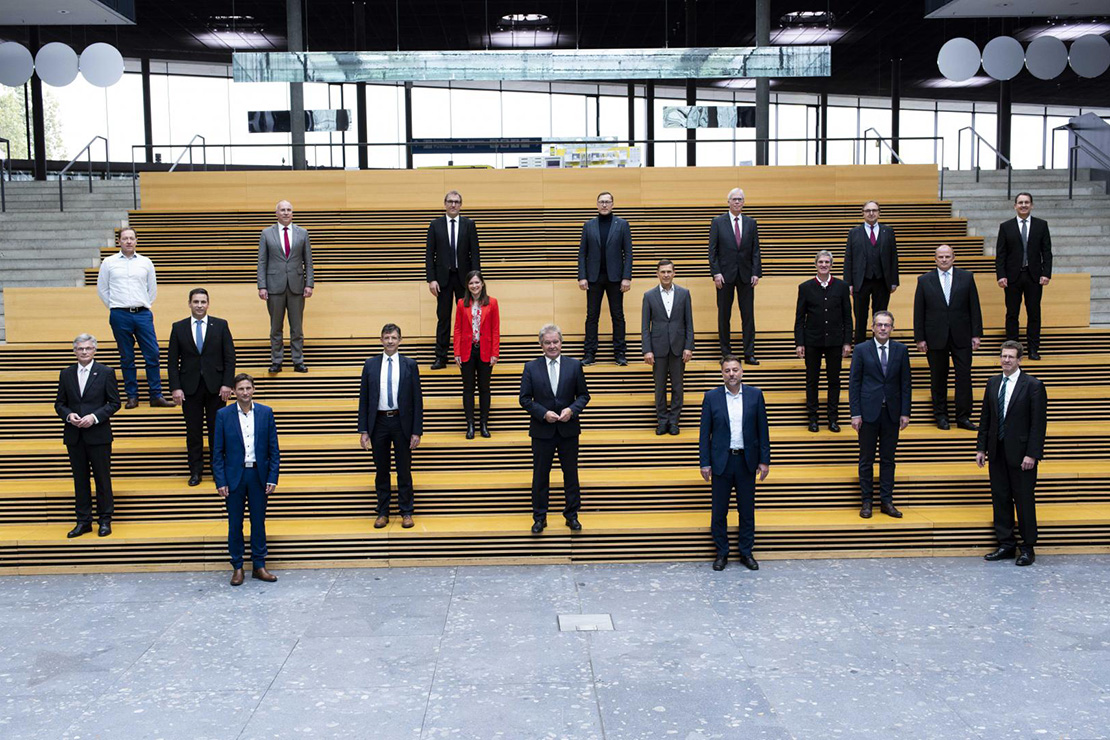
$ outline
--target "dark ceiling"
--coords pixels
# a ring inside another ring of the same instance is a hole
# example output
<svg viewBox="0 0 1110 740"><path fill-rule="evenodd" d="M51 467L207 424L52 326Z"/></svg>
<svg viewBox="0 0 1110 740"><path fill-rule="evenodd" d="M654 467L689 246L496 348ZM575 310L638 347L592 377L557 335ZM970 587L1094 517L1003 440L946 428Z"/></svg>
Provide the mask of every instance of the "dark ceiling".
<svg viewBox="0 0 1110 740"><path fill-rule="evenodd" d="M548 32L564 47L610 48L673 46L754 46L754 3L750 0L454 0L366 0L365 5L365 50L484 49L503 15L514 13L542 13L550 18ZM822 0L818 2L772 0L772 43L781 29L779 18L791 11L832 11L834 30L843 34L833 42L832 78L774 81L774 90L820 92L845 95L889 96L891 88L891 58L901 58L902 97L983 100L997 100L999 86L994 81L980 87L937 89L927 84L940 78L935 59L945 40L964 35L982 46L995 35L1020 34L1045 24L1043 19L987 19L925 20L923 0ZM126 56L230 62L231 50L206 37L216 26L256 32L251 37L260 50L285 50L285 0L136 0L137 25L101 27L41 26L40 42L64 41L79 51L90 42L105 41L115 44ZM1081 79L1069 69L1054 81L1039 81L1024 71L1012 83L1014 103L1041 103L1095 107L1110 106L1110 72L1095 80ZM308 50L357 49L355 1L347 0L304 0ZM27 27L0 26L0 37L29 43ZM694 24L687 23L687 2L694 2ZM213 22L217 16L238 17Z"/></svg>

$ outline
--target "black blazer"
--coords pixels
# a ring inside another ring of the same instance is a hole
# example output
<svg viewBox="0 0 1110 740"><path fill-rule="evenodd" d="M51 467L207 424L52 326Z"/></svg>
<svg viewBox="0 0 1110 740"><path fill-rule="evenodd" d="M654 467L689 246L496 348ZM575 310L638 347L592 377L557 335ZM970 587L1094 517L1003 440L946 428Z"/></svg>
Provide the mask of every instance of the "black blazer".
<svg viewBox="0 0 1110 740"><path fill-rule="evenodd" d="M1043 458L1047 421L1047 398L1043 383L1038 379L1022 371L1013 390L1005 416L1005 437L1001 440L1003 458L998 458L998 418L997 399L1003 375L999 374L989 378L984 394L977 443L977 451L987 453L990 461L1003 460L1007 466L1015 468L1020 467L1023 457L1028 456L1038 460Z"/></svg>
<svg viewBox="0 0 1110 740"><path fill-rule="evenodd" d="M435 218L428 226L426 241L426 282L437 281L441 286L446 283L453 265L454 252L450 245L446 215ZM456 238L457 254L458 259L457 268L461 282L470 271L480 270L480 258L478 234L474 222L461 214L458 218Z"/></svg>
<svg viewBox="0 0 1110 740"><path fill-rule="evenodd" d="M633 259L631 235L628 222L614 214L604 247L607 273L605 277L609 282L619 282L623 280L631 280ZM599 217L595 217L583 225L578 256L578 280L586 280L591 283L598 283L600 277L601 253Z"/></svg>
<svg viewBox="0 0 1110 740"><path fill-rule="evenodd" d="M843 279L851 284L855 291L861 290L866 273L867 262L864 250L873 250L865 224L860 224L850 230L848 234L843 267ZM882 276L887 286L899 286L898 259L896 241L894 230L885 224L879 223L879 234L877 238Z"/></svg>
<svg viewBox="0 0 1110 740"><path fill-rule="evenodd" d="M209 315L203 350L198 353L193 333L191 316L172 324L168 347L168 377L170 390L181 390L187 395L193 395L199 390L202 379L209 393L216 394L222 386L232 387L235 373L235 351L232 337L227 321Z"/></svg>
<svg viewBox="0 0 1110 740"><path fill-rule="evenodd" d="M580 432L579 415L589 402L590 398L581 361L561 354L558 394L552 395L546 356L529 361L524 367L521 380L520 405L530 414L529 437L551 439L557 434L562 437L578 436ZM560 412L569 407L573 412L570 420L566 422L549 423L544 418L547 411Z"/></svg>
<svg viewBox="0 0 1110 740"><path fill-rule="evenodd" d="M1023 252L1018 222L1015 216L1000 224L996 247L996 279L1006 278L1009 283L1016 283L1020 276ZM1051 277L1052 271L1051 239L1047 222L1042 219L1030 216L1027 236L1028 264L1031 276L1035 279L1042 277Z"/></svg>
<svg viewBox="0 0 1110 740"><path fill-rule="evenodd" d="M418 367L414 360L398 353L394 356L399 358L399 387L398 410L403 432L406 436L423 435L422 425L423 409L421 388ZM378 410L380 386L380 375L384 355L378 355L365 361L360 383L358 419L358 432L371 434L374 428Z"/></svg>
<svg viewBox="0 0 1110 740"><path fill-rule="evenodd" d="M913 329L915 342L926 341L930 349L947 349L951 338L951 348L970 348L972 337L983 337L983 326L981 309L973 273L953 266L952 284L949 304L945 302L938 271L934 269L919 277L914 302L914 322Z"/></svg>
<svg viewBox="0 0 1110 740"><path fill-rule="evenodd" d="M672 283L674 294L670 318L668 318L658 284L645 292L642 303L641 352L646 353L651 352L660 360L669 353L678 356L685 350L694 351L694 332L691 299L689 290Z"/></svg>
<svg viewBox="0 0 1110 740"><path fill-rule="evenodd" d="M828 347L850 345L853 326L848 284L831 276L827 289L822 287L815 277L799 284L794 331L795 346Z"/></svg>
<svg viewBox="0 0 1110 740"><path fill-rule="evenodd" d="M67 367L60 371L55 407L56 412L63 421L72 413L82 416L92 413L97 417L98 423L84 430L68 423L64 425L63 440L66 445L74 445L81 441L88 445L108 444L114 439L109 418L121 408L115 371L110 367L94 361L86 384L85 393L81 395L77 375L77 363Z"/></svg>
<svg viewBox="0 0 1110 740"><path fill-rule="evenodd" d="M734 284L740 281L746 283L750 282L752 276L762 277L758 230L756 221L741 213L741 243L738 249L736 244L731 213L725 213L714 218L711 224L709 239L708 255L711 275L722 274L725 284Z"/></svg>
<svg viewBox="0 0 1110 740"><path fill-rule="evenodd" d="M873 338L855 346L850 368L849 391L850 417L861 417L863 421L870 423L877 421L885 406L888 417L897 424L900 416L909 417L911 413L912 391L910 362L906 345L893 340L888 340L888 367L884 377L877 347Z"/></svg>

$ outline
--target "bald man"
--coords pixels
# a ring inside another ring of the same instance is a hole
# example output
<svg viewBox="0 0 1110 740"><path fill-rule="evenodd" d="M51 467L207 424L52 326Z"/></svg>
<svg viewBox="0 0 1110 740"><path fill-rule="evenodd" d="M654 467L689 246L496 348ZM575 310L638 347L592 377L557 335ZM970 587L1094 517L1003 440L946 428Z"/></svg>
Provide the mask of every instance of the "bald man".
<svg viewBox="0 0 1110 740"><path fill-rule="evenodd" d="M295 372L308 372L303 353L303 322L304 300L312 296L314 283L310 237L306 230L292 223L293 207L289 201L283 200L277 203L275 211L277 222L260 233L258 260L257 281L259 299L266 301L270 317L271 364L268 371L274 373L282 371L285 315L288 315L290 335L291 356Z"/></svg>

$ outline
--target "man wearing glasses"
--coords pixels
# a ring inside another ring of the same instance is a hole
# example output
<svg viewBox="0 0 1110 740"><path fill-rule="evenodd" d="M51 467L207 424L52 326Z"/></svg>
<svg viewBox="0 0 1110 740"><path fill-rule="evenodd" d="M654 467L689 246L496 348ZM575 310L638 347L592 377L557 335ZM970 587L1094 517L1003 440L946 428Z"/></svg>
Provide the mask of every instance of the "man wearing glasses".
<svg viewBox="0 0 1110 740"><path fill-rule="evenodd" d="M453 305L464 296L463 278L470 272L481 269L477 230L472 220L460 215L462 197L458 191L453 190L444 195L445 216L434 219L428 227L426 242L426 279L429 290L437 300L437 321L435 359L430 368L435 371L445 368L447 363Z"/></svg>
<svg viewBox="0 0 1110 740"><path fill-rule="evenodd" d="M891 293L896 291L899 284L896 240L894 230L888 225L879 223L880 205L872 200L863 205L864 222L850 230L847 240L842 278L848 283L853 302L855 321L855 343L862 343L866 337L869 313L869 301L871 313L888 309Z"/></svg>

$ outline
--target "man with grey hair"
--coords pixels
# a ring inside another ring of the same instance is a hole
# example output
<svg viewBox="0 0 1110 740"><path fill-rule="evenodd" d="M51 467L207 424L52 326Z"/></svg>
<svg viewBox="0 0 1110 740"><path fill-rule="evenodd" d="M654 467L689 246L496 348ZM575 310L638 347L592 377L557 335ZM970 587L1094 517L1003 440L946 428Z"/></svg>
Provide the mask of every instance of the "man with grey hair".
<svg viewBox="0 0 1110 740"><path fill-rule="evenodd" d="M851 311L848 286L845 282L837 279L831 273L834 258L828 250L820 250L815 259L817 273L815 279L809 279L799 285L794 330L797 357L805 359L807 412L809 432L818 432L818 386L822 358L825 358L827 381L827 422L829 431L838 432L841 360L851 355Z"/></svg>
<svg viewBox="0 0 1110 740"><path fill-rule="evenodd" d="M710 270L717 292L718 332L721 355L731 355L730 325L734 291L738 301L742 322L744 363L752 365L759 365L754 353L755 328L754 309L754 290L762 274L757 224L754 220L742 214L745 199L743 190L735 187L728 195L729 212L715 217L711 225L708 252Z"/></svg>
<svg viewBox="0 0 1110 740"><path fill-rule="evenodd" d="M60 373L55 405L56 412L65 424L63 435L73 473L76 505L76 526L66 535L71 539L92 531L92 492L90 484L90 470L95 481L99 527L98 534L102 537L111 534L111 522L114 511L110 469L112 433L109 418L121 408L115 370L94 361L97 347L97 339L86 332L74 338L73 347L77 363L63 369Z"/></svg>
<svg viewBox="0 0 1110 740"><path fill-rule="evenodd" d="M270 317L271 374L282 370L285 315L289 316L291 358L296 372L307 372L303 351L303 324L304 300L313 296L314 280L310 237L308 231L292 223L293 207L289 201L283 200L277 203L275 210L277 222L260 232L257 277L258 296L266 302Z"/></svg>
<svg viewBox="0 0 1110 740"><path fill-rule="evenodd" d="M561 355L562 333L558 325L548 324L539 331L539 339L544 355L525 364L521 379L520 404L530 414L529 431L533 456L532 503L534 524L531 529L533 534L541 534L547 524L551 467L557 451L562 471L565 500L563 514L567 525L574 533L583 529L577 517L581 505L578 472L578 455L580 428L579 416L590 400L581 361Z"/></svg>

